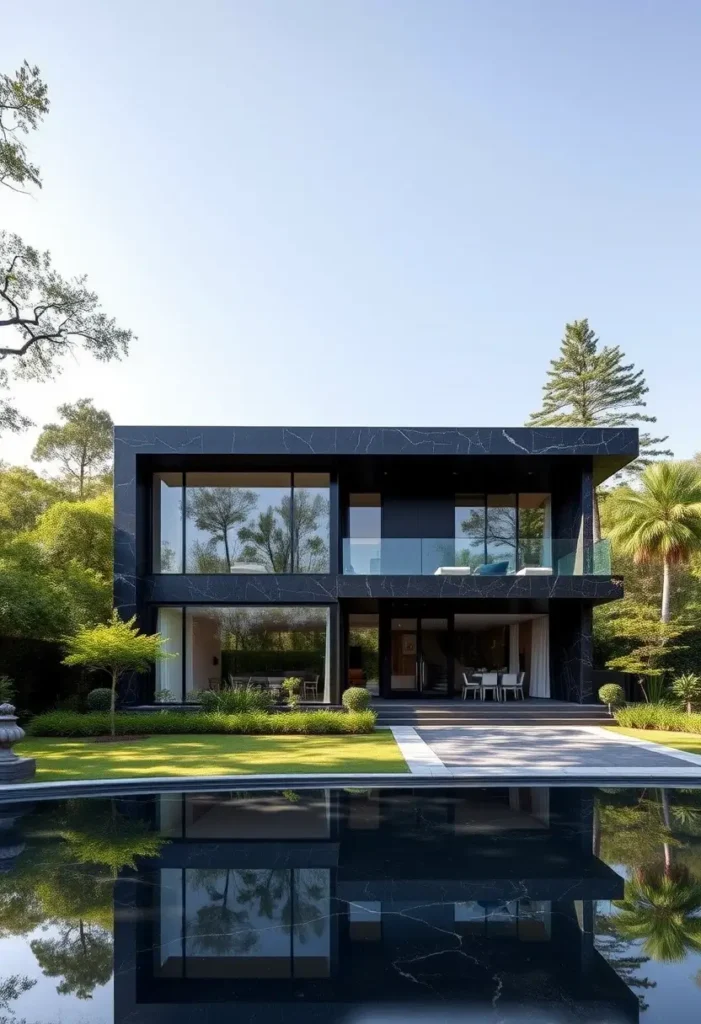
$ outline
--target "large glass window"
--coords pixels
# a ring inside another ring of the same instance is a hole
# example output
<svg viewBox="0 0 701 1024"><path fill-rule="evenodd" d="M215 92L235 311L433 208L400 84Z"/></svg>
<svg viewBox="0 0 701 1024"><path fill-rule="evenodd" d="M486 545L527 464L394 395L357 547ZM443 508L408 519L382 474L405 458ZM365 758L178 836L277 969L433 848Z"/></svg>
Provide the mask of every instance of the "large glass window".
<svg viewBox="0 0 701 1024"><path fill-rule="evenodd" d="M518 523L519 545L519 566L533 566L552 567L551 513L550 494L519 494Z"/></svg>
<svg viewBox="0 0 701 1024"><path fill-rule="evenodd" d="M486 516L484 495L457 495L455 503L455 564L475 569L485 563L485 528Z"/></svg>
<svg viewBox="0 0 701 1024"><path fill-rule="evenodd" d="M473 571L485 564L506 563L505 572L512 573L525 566L547 567L552 565L551 552L550 494L489 494L485 495L457 495L455 501L455 564L469 566Z"/></svg>
<svg viewBox="0 0 701 1024"><path fill-rule="evenodd" d="M212 690L248 684L268 689L278 696L284 678L295 676L303 680L301 699L308 701L330 701L329 609L325 607L261 607L257 606L201 607L185 607L184 640L181 609L159 608L158 631L166 640L167 649L182 656L164 664L170 667L158 670L157 685L170 690L177 699L191 699L194 691ZM164 673L168 673L168 686L162 685L166 680Z"/></svg>
<svg viewBox="0 0 701 1024"><path fill-rule="evenodd" d="M294 473L293 505L293 573L327 573L329 569L330 528L329 475L321 473Z"/></svg>
<svg viewBox="0 0 701 1024"><path fill-rule="evenodd" d="M153 572L158 573L183 573L183 473L154 473L153 486Z"/></svg>
<svg viewBox="0 0 701 1024"><path fill-rule="evenodd" d="M487 548L487 563L508 562L508 572L514 572L516 567L517 520L516 511L516 495L487 495L487 526L486 530Z"/></svg>
<svg viewBox="0 0 701 1024"><path fill-rule="evenodd" d="M186 530L187 548L186 571L194 573L244 572L283 573L290 571L291 538L291 473L188 473L186 479Z"/></svg>
<svg viewBox="0 0 701 1024"><path fill-rule="evenodd" d="M329 571L330 532L329 473L213 473L186 473L183 488L183 473L154 474L153 571L157 573L324 573Z"/></svg>
<svg viewBox="0 0 701 1024"><path fill-rule="evenodd" d="M344 541L343 563L344 573L359 574L371 574L380 572L382 551L381 539L381 495L377 493L354 493L349 495L349 501L347 513L347 535Z"/></svg>

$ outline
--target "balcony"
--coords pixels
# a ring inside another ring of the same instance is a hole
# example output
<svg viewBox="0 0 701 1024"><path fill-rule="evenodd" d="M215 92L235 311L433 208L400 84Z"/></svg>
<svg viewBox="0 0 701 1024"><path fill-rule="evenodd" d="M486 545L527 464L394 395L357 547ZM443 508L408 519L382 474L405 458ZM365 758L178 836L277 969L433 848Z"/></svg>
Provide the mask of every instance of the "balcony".
<svg viewBox="0 0 701 1024"><path fill-rule="evenodd" d="M486 551L478 550L466 540L445 538L360 538L343 540L343 575L480 576L611 576L611 552L609 540L602 540L594 544L590 565L586 565L582 543L571 538L563 539L521 538L514 544L493 543Z"/></svg>

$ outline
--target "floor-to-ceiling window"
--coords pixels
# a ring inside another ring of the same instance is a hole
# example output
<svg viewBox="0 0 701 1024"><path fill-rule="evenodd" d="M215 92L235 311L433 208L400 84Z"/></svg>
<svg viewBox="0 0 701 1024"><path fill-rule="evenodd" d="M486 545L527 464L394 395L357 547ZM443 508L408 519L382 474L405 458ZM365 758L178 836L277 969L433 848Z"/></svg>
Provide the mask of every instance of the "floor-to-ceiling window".
<svg viewBox="0 0 701 1024"><path fill-rule="evenodd" d="M221 573L325 573L329 571L330 537L330 479L328 473L255 472L211 473L160 473L153 476L153 571L160 573L216 574Z"/></svg>
<svg viewBox="0 0 701 1024"><path fill-rule="evenodd" d="M284 679L293 676L303 680L302 699L330 702L330 635L328 607L310 606L265 607L259 606L188 606L184 608L162 607L158 613L158 632L164 637L168 651L179 657L159 664L156 674L156 690L169 690L177 700L189 700L196 691L248 684L278 691Z"/></svg>
<svg viewBox="0 0 701 1024"><path fill-rule="evenodd" d="M353 493L349 495L345 535L343 543L343 572L353 574L375 574L381 571L382 554L381 535L381 495L377 493Z"/></svg>
<svg viewBox="0 0 701 1024"><path fill-rule="evenodd" d="M521 568L534 566L552 567L552 555L550 494L512 494L457 495L455 501L455 565L468 566L474 571L482 566L500 563L505 573L512 573Z"/></svg>

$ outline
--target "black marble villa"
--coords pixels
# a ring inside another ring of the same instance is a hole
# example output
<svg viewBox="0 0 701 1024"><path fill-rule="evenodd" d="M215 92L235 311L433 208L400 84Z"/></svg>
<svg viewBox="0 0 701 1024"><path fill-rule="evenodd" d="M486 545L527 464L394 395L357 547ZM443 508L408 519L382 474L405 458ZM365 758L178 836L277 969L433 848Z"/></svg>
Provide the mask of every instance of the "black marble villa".
<svg viewBox="0 0 701 1024"><path fill-rule="evenodd" d="M381 697L460 698L464 675L476 670L523 675L526 695L592 703L591 626L593 605L622 597L622 581L612 577L607 542L594 543L593 488L637 457L639 436L635 429L454 428L116 427L115 432L115 604L123 616L136 615L141 626L166 636L168 649L178 655L138 682L128 697L149 702L160 689L183 701L194 691L249 680L274 687L290 674L304 679L304 699L336 703L349 682L364 683Z"/></svg>

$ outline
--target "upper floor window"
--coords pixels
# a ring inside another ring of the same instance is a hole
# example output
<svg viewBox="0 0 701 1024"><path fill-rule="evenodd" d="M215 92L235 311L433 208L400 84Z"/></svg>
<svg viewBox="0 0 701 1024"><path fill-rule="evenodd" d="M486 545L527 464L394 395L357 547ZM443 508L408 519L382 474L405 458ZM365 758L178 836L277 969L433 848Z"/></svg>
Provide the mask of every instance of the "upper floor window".
<svg viewBox="0 0 701 1024"><path fill-rule="evenodd" d="M455 503L455 544L456 564L470 566L473 570L484 564L507 563L506 572L514 572L520 567L551 565L550 494L521 493L517 494L457 495Z"/></svg>
<svg viewBox="0 0 701 1024"><path fill-rule="evenodd" d="M155 474L154 479L154 521L153 572L194 573L256 573L329 572L329 475L320 473L219 473Z"/></svg>

